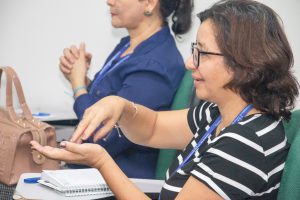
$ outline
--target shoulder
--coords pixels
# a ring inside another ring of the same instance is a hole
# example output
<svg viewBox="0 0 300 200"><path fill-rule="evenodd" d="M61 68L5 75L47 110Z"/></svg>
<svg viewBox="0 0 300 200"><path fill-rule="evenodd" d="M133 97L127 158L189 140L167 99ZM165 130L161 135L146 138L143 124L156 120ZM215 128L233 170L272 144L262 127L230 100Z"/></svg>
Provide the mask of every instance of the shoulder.
<svg viewBox="0 0 300 200"><path fill-rule="evenodd" d="M281 121L277 121L265 115L258 114L247 117L239 123L225 128L217 137L208 140L208 146L200 161L196 166L191 173L200 180L205 182L216 191L221 189L224 196L224 194L232 198L236 195L245 198L251 196L255 196L262 192L261 196L268 195L274 195L277 192L275 187L280 181L288 149L288 145L284 133ZM209 178L214 181L208 182L204 177ZM273 191L268 194L267 191Z"/></svg>
<svg viewBox="0 0 300 200"><path fill-rule="evenodd" d="M132 55L132 58L135 58L141 60L151 60L161 64L162 65L166 67L175 65L183 67L184 66L184 62L182 57L176 45L174 38L170 33L169 27L168 26L164 26L160 30L137 46Z"/></svg>
<svg viewBox="0 0 300 200"><path fill-rule="evenodd" d="M225 128L224 133L229 132L238 133L239 135L258 142L262 145L263 149L267 149L271 146L273 146L281 142L286 139L283 124L281 119L277 120L276 120L270 116L265 114L255 114L246 117L238 123L236 125L232 125L227 128L227 131Z"/></svg>
<svg viewBox="0 0 300 200"><path fill-rule="evenodd" d="M148 55L144 55L133 57L129 57L129 59L120 66L115 72L119 74L122 77L127 77L133 75L142 73L147 74L151 77L157 77L158 80L162 80L173 86L175 85L177 87L181 80L184 74L185 70L183 61L177 57L174 57L172 61L168 61L173 58L167 56L165 57L162 56L162 52L158 54L160 56Z"/></svg>
<svg viewBox="0 0 300 200"><path fill-rule="evenodd" d="M170 83L175 82L174 84L177 86L181 79L184 73L185 68L183 59L177 47L173 37L170 33L168 27L163 27L162 29L136 47L134 51L126 61L121 64L116 72L122 76L130 75L134 73L141 72L151 73L156 76L162 77L166 81Z"/></svg>
<svg viewBox="0 0 300 200"><path fill-rule="evenodd" d="M244 152L250 152L254 154L251 158L257 157L255 158L261 157L265 158L274 153L280 152L280 151L285 149L288 146L286 136L285 138L284 128L281 120L274 120L273 118L263 114L257 114L248 116L238 123L233 125L231 125L222 130L220 134L215 138L207 142L216 145L219 143L225 144L228 143L233 152L241 148L245 150ZM248 158L240 152L238 150L236 154L240 154L239 157L245 157L245 159L250 159L250 157ZM279 148L273 148L277 146Z"/></svg>

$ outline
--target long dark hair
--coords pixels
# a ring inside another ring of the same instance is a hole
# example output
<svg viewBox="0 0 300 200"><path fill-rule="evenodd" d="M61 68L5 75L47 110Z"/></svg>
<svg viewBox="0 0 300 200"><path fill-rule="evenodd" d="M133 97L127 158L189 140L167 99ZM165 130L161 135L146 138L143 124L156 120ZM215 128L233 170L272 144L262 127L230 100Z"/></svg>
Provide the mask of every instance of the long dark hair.
<svg viewBox="0 0 300 200"><path fill-rule="evenodd" d="M256 108L272 116L276 119L282 118L289 119L297 97L299 93L299 84L291 71L293 64L293 54L286 36L281 25L282 22L278 15L269 7L261 3L250 0L224 0L215 4L209 9L197 14L202 22L208 19L212 20L216 34L216 41L221 51L225 58L225 62L233 73L233 79L227 84L224 87L239 93L245 102L253 105Z"/></svg>
<svg viewBox="0 0 300 200"><path fill-rule="evenodd" d="M172 25L172 29L175 34L183 34L187 32L190 29L191 25L191 16L193 5L193 0L160 0L160 12L163 19L165 23L167 23L167 19L172 13L172 20L173 24Z"/></svg>

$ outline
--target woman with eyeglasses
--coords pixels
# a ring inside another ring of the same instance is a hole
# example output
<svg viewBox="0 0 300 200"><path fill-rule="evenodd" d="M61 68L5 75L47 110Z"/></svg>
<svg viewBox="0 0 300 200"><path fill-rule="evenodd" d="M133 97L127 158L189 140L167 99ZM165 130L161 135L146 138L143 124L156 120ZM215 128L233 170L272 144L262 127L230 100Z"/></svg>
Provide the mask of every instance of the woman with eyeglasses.
<svg viewBox="0 0 300 200"><path fill-rule="evenodd" d="M172 30L175 35L181 35L189 30L191 23L191 18L192 0L107 0L107 4L110 8L111 20L112 26L116 28L125 28L128 32L129 36L122 38L120 42L108 57L100 71L95 75L92 81L86 76L91 60L91 54L86 51L83 42L78 49L74 44L69 48L64 49L63 55L60 59L60 69L71 83L74 94L74 110L79 120L81 120L85 110L99 100L110 95L116 95L135 102L155 110L169 110L171 106L172 100L184 73L184 63L181 55L176 46L175 42L168 25L167 18L171 15L172 23ZM121 130L116 127L111 130L111 134L103 140L96 142L106 149L126 175L133 178L154 178L158 153L157 149L146 147L132 143L125 137L120 137L122 134ZM70 168L80 168L85 166L69 165ZM93 142L91 137L87 142Z"/></svg>
<svg viewBox="0 0 300 200"><path fill-rule="evenodd" d="M136 143L157 148L172 148L182 150L166 173L166 178L159 199L275 199L280 185L281 176L289 148L285 135L282 121L289 119L298 93L299 85L292 73L293 55L289 44L276 14L272 9L260 3L249 0L225 0L217 3L198 15L201 22L195 42L192 46L192 56L187 63L187 67L191 70L197 95L201 100L198 106L186 110L174 111L156 112L116 96L106 97L89 108L70 142L64 142L61 149L41 146L35 142L31 142L32 148L51 158L78 163L85 163L98 169L115 195L117 199L146 199L148 198L131 183L117 166L105 150L98 146L90 144L79 144L90 136L98 125L102 123L104 127L98 131L94 137L95 141L105 136L117 122L127 138Z"/></svg>

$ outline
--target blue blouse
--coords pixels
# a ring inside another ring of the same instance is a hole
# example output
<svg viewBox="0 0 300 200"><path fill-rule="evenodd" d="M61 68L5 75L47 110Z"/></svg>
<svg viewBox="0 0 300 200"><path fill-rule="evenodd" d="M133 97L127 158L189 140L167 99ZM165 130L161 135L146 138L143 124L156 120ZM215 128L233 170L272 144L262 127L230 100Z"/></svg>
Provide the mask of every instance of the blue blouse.
<svg viewBox="0 0 300 200"><path fill-rule="evenodd" d="M93 104L104 97L110 95L116 95L145 106L155 110L169 110L175 93L184 74L184 63L181 55L176 46L175 40L171 34L168 26L165 27L137 46L132 54L127 59L105 75L98 84L93 86L93 91L82 95L75 99L74 110L79 120L81 119L85 110ZM119 137L117 130L113 128L112 132L106 141L101 140L97 143L104 147L113 158L118 165L128 177L137 178L154 178L157 158L159 150L134 144L125 137ZM130 38L128 36L123 38L106 60L106 63L129 42ZM89 91L100 71L95 74L94 79L88 87ZM118 60L113 61L118 63Z"/></svg>

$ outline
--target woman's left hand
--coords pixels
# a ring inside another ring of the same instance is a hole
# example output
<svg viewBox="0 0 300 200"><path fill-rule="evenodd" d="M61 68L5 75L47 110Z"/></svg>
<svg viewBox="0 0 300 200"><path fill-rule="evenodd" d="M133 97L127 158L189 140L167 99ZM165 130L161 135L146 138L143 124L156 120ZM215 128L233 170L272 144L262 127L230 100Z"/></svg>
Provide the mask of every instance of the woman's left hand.
<svg viewBox="0 0 300 200"><path fill-rule="evenodd" d="M71 82L74 87L75 85L75 88L79 86L85 85L86 81L86 76L88 69L88 62L86 56L85 44L83 43L81 43L78 52L79 56L78 57L73 64L73 67L68 75Z"/></svg>
<svg viewBox="0 0 300 200"><path fill-rule="evenodd" d="M34 141L29 142L32 146L31 148L39 152L45 156L52 159L65 161L65 162L69 163L82 164L86 165L100 169L107 159L108 159L109 155L104 148L97 144L86 143L82 144L77 144L70 142L65 141L61 142L61 147L63 148L55 148L48 146L41 146L38 142Z"/></svg>

